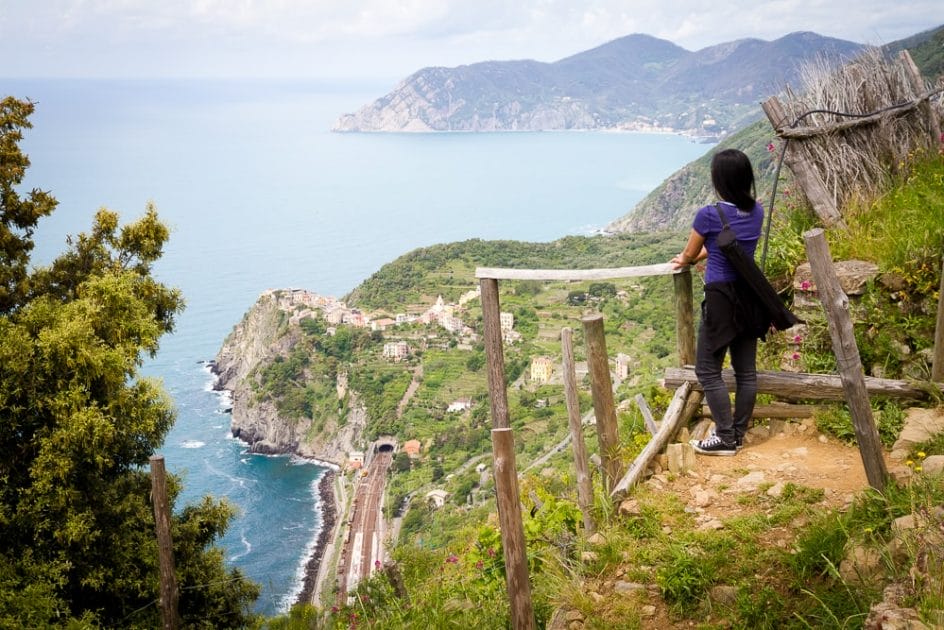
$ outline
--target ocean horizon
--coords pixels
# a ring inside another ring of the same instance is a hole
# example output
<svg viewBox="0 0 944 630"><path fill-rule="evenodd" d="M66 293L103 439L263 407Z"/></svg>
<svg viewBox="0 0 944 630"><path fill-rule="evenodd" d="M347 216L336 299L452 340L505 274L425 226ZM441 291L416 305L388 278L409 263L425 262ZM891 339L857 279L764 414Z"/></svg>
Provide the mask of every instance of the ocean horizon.
<svg viewBox="0 0 944 630"><path fill-rule="evenodd" d="M173 333L164 337L156 358L145 360L143 375L160 379L176 404L178 418L162 449L169 470L183 478L184 488L177 509L208 494L229 500L240 510L221 542L228 561L264 587L256 610L269 616L286 610L296 598L322 523L317 485L326 467L299 458L254 456L230 434L227 395L214 390L209 365L227 335L261 294L268 289L297 287L340 298L388 262L418 247L474 238L548 242L568 235L594 234L625 213L676 169L705 153L711 147L677 135L632 132L330 133L334 120L387 92L390 85L284 80L111 80L3 79L3 92L38 104L21 146L32 162L22 189L49 190L61 203L53 216L43 220L35 233L34 263L44 265L65 249L66 236L88 230L98 207L119 211L123 223L139 217L151 201L173 232L154 273L159 280L181 289L188 304Z"/></svg>

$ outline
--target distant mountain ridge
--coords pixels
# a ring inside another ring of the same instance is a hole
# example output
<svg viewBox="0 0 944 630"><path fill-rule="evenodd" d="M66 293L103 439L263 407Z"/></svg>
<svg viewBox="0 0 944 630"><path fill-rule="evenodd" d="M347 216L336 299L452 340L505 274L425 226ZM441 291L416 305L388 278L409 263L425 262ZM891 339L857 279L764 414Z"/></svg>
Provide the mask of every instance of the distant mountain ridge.
<svg viewBox="0 0 944 630"><path fill-rule="evenodd" d="M715 151L733 147L745 152L751 159L758 177L757 191L766 204L776 167L775 158L767 149L767 145L776 137L767 119L754 122L726 136L712 151L686 165L671 175L626 214L616 219L605 228L609 232L644 232L671 229L681 230L689 228L694 209L717 199L710 181L710 161ZM934 85L944 73L944 24L903 39L882 46L887 55L892 55L907 49L922 73Z"/></svg>
<svg viewBox="0 0 944 630"><path fill-rule="evenodd" d="M854 55L863 45L807 32L795 32L770 42L758 39L740 39L691 52L671 42L643 34L632 34L552 63L529 60L484 62L452 68L428 67L413 74L386 95L352 114L341 115L334 127L335 131L492 131L592 129L661 130L717 137L757 116L757 103L795 79L801 64L817 57L836 62Z"/></svg>

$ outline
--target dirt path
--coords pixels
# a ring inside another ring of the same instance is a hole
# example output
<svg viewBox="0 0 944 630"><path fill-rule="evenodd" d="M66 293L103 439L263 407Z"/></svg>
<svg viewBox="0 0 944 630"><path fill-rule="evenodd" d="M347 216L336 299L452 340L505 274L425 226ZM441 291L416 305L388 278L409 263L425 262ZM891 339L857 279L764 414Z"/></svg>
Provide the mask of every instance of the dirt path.
<svg viewBox="0 0 944 630"><path fill-rule="evenodd" d="M407 405L417 390L420 384L420 381L423 375L423 369L421 364L414 370L411 382L399 403L398 404L396 416L399 419L405 411Z"/></svg>
<svg viewBox="0 0 944 630"><path fill-rule="evenodd" d="M696 469L687 474L680 475L671 480L665 475L656 475L650 483L660 484L686 498L705 518L723 519L746 510L738 501L738 495L744 492L756 492L759 488L774 493L788 483L824 490L824 503L832 507L841 507L849 503L854 494L869 486L858 449L821 434L810 419L800 422L783 422L783 431L770 436L766 427L752 429L745 448L733 457L706 456L696 455Z"/></svg>

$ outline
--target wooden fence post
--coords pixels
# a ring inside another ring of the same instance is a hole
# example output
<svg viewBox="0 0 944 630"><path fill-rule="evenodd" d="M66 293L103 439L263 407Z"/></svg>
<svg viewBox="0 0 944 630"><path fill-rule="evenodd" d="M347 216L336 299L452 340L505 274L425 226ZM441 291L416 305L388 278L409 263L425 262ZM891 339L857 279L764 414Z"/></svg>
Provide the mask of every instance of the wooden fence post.
<svg viewBox="0 0 944 630"><path fill-rule="evenodd" d="M655 422L645 397L641 394L636 394L635 400L642 416L643 416L644 422L651 435L657 435L659 427Z"/></svg>
<svg viewBox="0 0 944 630"><path fill-rule="evenodd" d="M586 447L582 430L572 339L572 328L566 327L561 330L564 386L575 465L577 488L578 503L582 513L584 526L587 535L592 535L595 531L595 525L591 513L593 501L592 483L588 464Z"/></svg>
<svg viewBox="0 0 944 630"><path fill-rule="evenodd" d="M535 627L532 608L526 551L521 512L514 447L508 407L500 319L500 309L497 279L483 277L480 281L488 382L492 420L493 463L500 525L506 572L506 583L511 613L512 627L516 630L530 630Z"/></svg>
<svg viewBox="0 0 944 630"><path fill-rule="evenodd" d="M908 50L903 50L899 52L899 56L907 71L917 98L926 92L926 85L920 71L914 62ZM928 120L928 127L932 140L932 146L938 143L941 135L940 123L934 108L929 99L921 107Z"/></svg>
<svg viewBox="0 0 944 630"><path fill-rule="evenodd" d="M690 267L686 267L673 276L676 310L676 326L677 346L680 366L691 365L695 364L695 332L694 323L693 276Z"/></svg>
<svg viewBox="0 0 944 630"><path fill-rule="evenodd" d="M494 472L500 525L505 564L506 584L510 606L512 627L516 630L531 630L535 628L528 571L526 548L522 522L513 437L512 429L506 427L491 429L494 458Z"/></svg>
<svg viewBox="0 0 944 630"><path fill-rule="evenodd" d="M932 381L939 382L944 382L944 261L942 261L942 268L936 324L931 376Z"/></svg>
<svg viewBox="0 0 944 630"><path fill-rule="evenodd" d="M500 309L498 289L498 280L491 278L482 278L480 282L481 294L481 303L483 315L484 340L487 368L487 380L488 384L493 428L505 428L510 426L510 421L505 378L502 337L500 323Z"/></svg>
<svg viewBox="0 0 944 630"><path fill-rule="evenodd" d="M619 449L616 414L603 324L603 315L596 314L583 318L584 333L587 346L587 357L598 437L604 473L604 487L609 491L620 477L622 468L619 456Z"/></svg>
<svg viewBox="0 0 944 630"><path fill-rule="evenodd" d="M784 160L793 173L797 184L801 187L814 210L826 226L830 227L836 225L846 228L844 222L834 200L827 190L824 182L815 168L800 156L792 145L787 147ZM779 135L781 131L788 123L787 117L782 105L777 97L772 97L762 103L762 107L775 131Z"/></svg>
<svg viewBox="0 0 944 630"><path fill-rule="evenodd" d="M870 485L881 492L885 487L887 472L882 454L881 442L875 425L849 310L849 298L843 291L833 266L830 252L822 229L817 228L804 233L804 239L817 291L825 309L833 348L847 403L850 411L861 456Z"/></svg>
<svg viewBox="0 0 944 630"><path fill-rule="evenodd" d="M159 604L161 609L162 625L163 630L176 630L180 624L178 616L178 594L175 575L173 552L170 528L170 512L166 486L164 455L151 455L150 462L152 489L152 497L159 557L160 585L160 595Z"/></svg>

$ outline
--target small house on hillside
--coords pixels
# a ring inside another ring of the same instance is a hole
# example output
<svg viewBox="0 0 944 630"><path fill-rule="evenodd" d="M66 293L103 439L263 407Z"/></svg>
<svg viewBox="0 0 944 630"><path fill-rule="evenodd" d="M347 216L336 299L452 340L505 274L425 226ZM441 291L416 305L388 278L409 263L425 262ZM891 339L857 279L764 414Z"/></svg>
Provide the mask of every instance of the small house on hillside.
<svg viewBox="0 0 944 630"><path fill-rule="evenodd" d="M426 496L427 500L432 503L437 508L441 508L444 506L446 497L448 496L448 492L444 490L440 489L436 489L427 493Z"/></svg>
<svg viewBox="0 0 944 630"><path fill-rule="evenodd" d="M364 453L361 451L350 451L348 456L348 460L347 464L349 469L354 470L362 468L364 464Z"/></svg>
<svg viewBox="0 0 944 630"><path fill-rule="evenodd" d="M420 441L415 439L411 439L403 443L402 449L409 457L414 458L418 457L421 449L421 445Z"/></svg>

